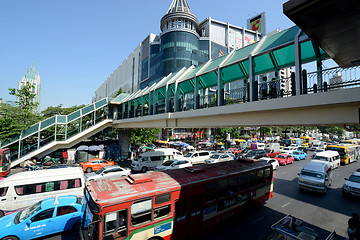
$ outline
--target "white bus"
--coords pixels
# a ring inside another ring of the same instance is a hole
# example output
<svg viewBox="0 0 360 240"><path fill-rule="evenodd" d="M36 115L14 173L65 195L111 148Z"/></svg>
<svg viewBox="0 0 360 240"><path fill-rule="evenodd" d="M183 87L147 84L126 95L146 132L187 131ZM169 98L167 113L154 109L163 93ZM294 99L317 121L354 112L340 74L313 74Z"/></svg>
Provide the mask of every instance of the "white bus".
<svg viewBox="0 0 360 240"><path fill-rule="evenodd" d="M66 168L48 169L17 173L0 180L0 217L10 213L34 204L35 203L47 198L59 195L70 195L83 196L84 182L84 174L82 168L78 167L70 167Z"/></svg>

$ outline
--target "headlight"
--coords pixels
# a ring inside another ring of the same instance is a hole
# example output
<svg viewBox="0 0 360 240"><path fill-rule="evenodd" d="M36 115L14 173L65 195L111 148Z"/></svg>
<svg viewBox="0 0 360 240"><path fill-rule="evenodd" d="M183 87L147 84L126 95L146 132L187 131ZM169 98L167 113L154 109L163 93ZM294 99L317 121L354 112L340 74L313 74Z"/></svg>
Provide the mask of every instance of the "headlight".
<svg viewBox="0 0 360 240"><path fill-rule="evenodd" d="M344 184L343 186L343 190L348 191L350 190L348 185Z"/></svg>

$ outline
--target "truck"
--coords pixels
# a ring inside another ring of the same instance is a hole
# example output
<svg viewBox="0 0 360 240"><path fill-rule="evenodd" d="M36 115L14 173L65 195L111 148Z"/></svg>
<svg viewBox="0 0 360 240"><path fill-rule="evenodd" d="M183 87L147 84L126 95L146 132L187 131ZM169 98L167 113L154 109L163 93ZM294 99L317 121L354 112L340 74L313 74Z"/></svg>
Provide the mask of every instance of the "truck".
<svg viewBox="0 0 360 240"><path fill-rule="evenodd" d="M284 239L291 240L336 240L336 232L334 231L329 234L321 233L317 230L311 225L307 223L300 219L289 214L279 220L271 226L272 231L268 236L263 239L266 240Z"/></svg>

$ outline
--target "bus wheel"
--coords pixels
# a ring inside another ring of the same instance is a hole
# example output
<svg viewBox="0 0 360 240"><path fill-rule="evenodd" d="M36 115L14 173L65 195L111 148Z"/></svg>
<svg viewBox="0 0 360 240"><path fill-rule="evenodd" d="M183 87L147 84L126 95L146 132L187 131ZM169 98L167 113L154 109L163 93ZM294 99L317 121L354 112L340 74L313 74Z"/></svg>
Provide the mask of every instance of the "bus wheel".
<svg viewBox="0 0 360 240"><path fill-rule="evenodd" d="M151 238L147 240L163 240L163 238L159 237L153 237Z"/></svg>
<svg viewBox="0 0 360 240"><path fill-rule="evenodd" d="M0 218L4 216L5 215L3 211L1 209L0 211Z"/></svg>
<svg viewBox="0 0 360 240"><path fill-rule="evenodd" d="M142 167L141 172L145 173L147 171L147 167Z"/></svg>
<svg viewBox="0 0 360 240"><path fill-rule="evenodd" d="M92 172L92 168L88 167L86 170L87 174L88 173Z"/></svg>

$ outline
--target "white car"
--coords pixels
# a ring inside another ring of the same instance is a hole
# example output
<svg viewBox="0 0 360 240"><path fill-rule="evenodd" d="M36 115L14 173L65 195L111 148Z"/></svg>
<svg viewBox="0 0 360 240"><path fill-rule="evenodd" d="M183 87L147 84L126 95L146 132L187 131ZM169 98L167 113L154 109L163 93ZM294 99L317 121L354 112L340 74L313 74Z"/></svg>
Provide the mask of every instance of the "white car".
<svg viewBox="0 0 360 240"><path fill-rule="evenodd" d="M285 154L290 154L297 149L297 148L290 146L288 147L284 147L281 151L280 149L280 153Z"/></svg>
<svg viewBox="0 0 360 240"><path fill-rule="evenodd" d="M273 168L273 170L277 170L279 168L279 164L277 160L273 158L270 158L265 157L261 158L258 160L266 162L271 164Z"/></svg>
<svg viewBox="0 0 360 240"><path fill-rule="evenodd" d="M205 160L205 164L209 164L221 162L234 160L234 156L232 154L226 153L219 153L217 154L211 155L210 158Z"/></svg>
<svg viewBox="0 0 360 240"><path fill-rule="evenodd" d="M160 165L155 168L157 170L163 170L178 169L187 167L191 167L192 165L191 161L187 160L169 160Z"/></svg>
<svg viewBox="0 0 360 240"><path fill-rule="evenodd" d="M342 192L344 197L351 196L356 196L360 197L360 172L354 172L349 178L345 178L346 181L342 188Z"/></svg>
<svg viewBox="0 0 360 240"><path fill-rule="evenodd" d="M98 170L98 171L86 174L85 175L85 180L89 181L93 180L104 179L115 177L118 177L127 176L131 173L131 169L127 168L123 168L117 165L112 165L114 166L106 166Z"/></svg>

